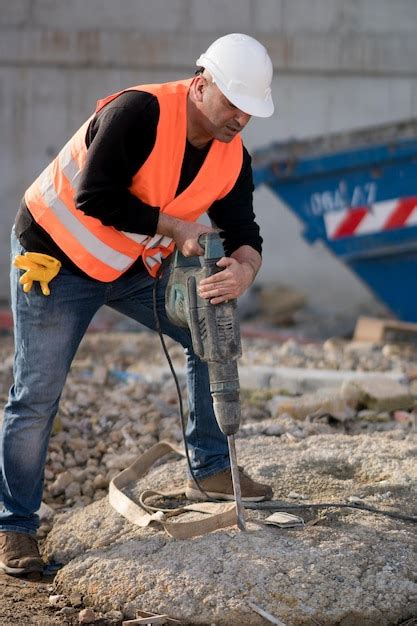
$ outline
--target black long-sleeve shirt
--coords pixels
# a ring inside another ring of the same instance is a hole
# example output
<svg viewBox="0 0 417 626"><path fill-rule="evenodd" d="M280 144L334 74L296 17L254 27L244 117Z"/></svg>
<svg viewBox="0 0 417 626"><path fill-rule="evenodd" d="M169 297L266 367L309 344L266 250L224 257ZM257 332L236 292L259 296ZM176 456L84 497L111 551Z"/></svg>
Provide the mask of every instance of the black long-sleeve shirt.
<svg viewBox="0 0 417 626"><path fill-rule="evenodd" d="M128 91L120 95L95 115L88 128L86 136L87 158L80 180L76 200L76 206L86 214L97 218L104 224L125 231L153 236L156 232L159 216L159 208L148 205L128 191L134 176L147 159L154 146L159 115L159 105L156 97L146 92ZM252 206L253 183L250 156L244 147L242 168L235 185L225 197L213 203L208 210L209 219L223 232L225 251L228 256L242 245L249 245L261 254L262 243ZM56 257L67 267L78 273L82 273L62 251L48 234L33 219L24 201L22 201L15 223L16 234L26 250L46 253ZM185 148L179 184L176 195L182 192L196 176L209 150L210 145L198 150L187 141ZM144 268L140 258L127 272L131 273Z"/></svg>

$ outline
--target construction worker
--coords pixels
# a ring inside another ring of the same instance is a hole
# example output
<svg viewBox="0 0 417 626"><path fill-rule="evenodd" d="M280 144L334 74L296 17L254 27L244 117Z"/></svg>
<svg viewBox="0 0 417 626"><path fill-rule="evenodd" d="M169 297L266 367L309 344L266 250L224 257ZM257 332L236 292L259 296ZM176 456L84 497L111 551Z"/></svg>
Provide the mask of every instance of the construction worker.
<svg viewBox="0 0 417 626"><path fill-rule="evenodd" d="M266 50L258 41L244 34L229 34L215 41L196 62L198 69L193 78L170 83L134 86L99 101L96 110L25 193L12 232L11 290L15 337L14 382L5 408L0 453L0 569L15 575L43 569L36 538L47 448L51 429L71 362L92 318L104 304L155 330L152 296L154 282L175 246L186 256L203 254L197 237L214 229L196 221L205 212L213 225L223 233L226 256L219 263L222 271L202 282L200 295L215 304L241 296L251 285L261 265L261 239L252 206L253 185L250 158L239 135L252 116L267 117L274 113L271 93L272 65ZM233 499L227 443L215 420L209 388L207 366L194 355L188 330L173 325L164 314L164 293L168 272L163 272L156 288L162 331L183 345L187 357L189 416L187 439L194 473L207 493L216 498ZM256 482L241 470L242 499L256 501L272 498L271 487ZM189 479L186 494L190 498L202 497Z"/></svg>

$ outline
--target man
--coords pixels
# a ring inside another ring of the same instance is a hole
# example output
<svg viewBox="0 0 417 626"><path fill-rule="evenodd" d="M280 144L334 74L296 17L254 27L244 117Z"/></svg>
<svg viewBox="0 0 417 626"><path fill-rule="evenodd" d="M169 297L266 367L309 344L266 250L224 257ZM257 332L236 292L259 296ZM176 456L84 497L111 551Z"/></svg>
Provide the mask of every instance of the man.
<svg viewBox="0 0 417 626"><path fill-rule="evenodd" d="M241 296L251 285L261 265L261 239L252 208L253 187L250 160L239 134L253 116L268 117L274 112L271 95L272 65L265 48L252 37L233 33L217 39L197 61L198 70L194 78L165 84L135 86L98 102L94 115L85 123L26 192L12 231L11 293L15 327L15 378L5 410L0 457L0 499L5 504L0 512L0 569L14 575L43 569L36 539L46 454L51 429L70 364L94 314L105 304L154 330L152 294L154 280L175 246L186 256L203 254L197 237L213 229L195 221L206 211L214 225L223 233L226 257L218 261L222 271L202 282L200 295L215 304ZM167 271L158 282L157 295L162 331L182 344L187 357L189 412L187 436L193 470L203 489L212 497L230 499L233 495L226 439L216 424L209 392L207 366L194 355L189 332L170 323L163 310ZM270 487L254 481L241 471L241 483L243 500L263 500L273 496ZM190 499L202 496L189 480L186 493Z"/></svg>

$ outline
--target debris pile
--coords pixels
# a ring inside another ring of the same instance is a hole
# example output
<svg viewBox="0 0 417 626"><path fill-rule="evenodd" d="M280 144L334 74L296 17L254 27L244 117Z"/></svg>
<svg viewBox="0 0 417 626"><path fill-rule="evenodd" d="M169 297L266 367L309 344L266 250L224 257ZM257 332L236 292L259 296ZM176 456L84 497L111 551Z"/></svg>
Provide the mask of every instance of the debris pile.
<svg viewBox="0 0 417 626"><path fill-rule="evenodd" d="M64 391L50 444L46 470L44 502L54 510L66 510L74 506L85 506L106 496L109 481L144 451L160 440L182 441L176 389L157 338L154 334L143 333L91 333L86 336L75 359ZM417 369L417 353L408 345L373 344L334 339L321 343L302 344L291 338L282 344L260 339L243 339L243 355L240 367L241 372L243 416L239 437L244 438L258 434L270 436L283 436L291 440L300 440L310 435L340 432L355 433L372 430L412 430L415 426L414 403L417 386L407 373ZM5 338L2 347L0 378L0 400L4 402L12 379L11 338ZM185 395L182 349L176 343L168 341L169 350L179 373L180 381ZM342 372L350 369L360 382L350 379L336 386L326 378L326 371ZM394 373L410 383L406 386L390 379L372 378L367 382L360 379L360 372L379 373ZM41 535L49 532L52 522L51 510L44 508ZM278 377L283 368L296 368L294 377ZM268 383L257 378L259 371L275 373L268 376ZM309 376L318 372L325 375L317 379L316 389ZM246 380L252 381L252 389L245 385Z"/></svg>

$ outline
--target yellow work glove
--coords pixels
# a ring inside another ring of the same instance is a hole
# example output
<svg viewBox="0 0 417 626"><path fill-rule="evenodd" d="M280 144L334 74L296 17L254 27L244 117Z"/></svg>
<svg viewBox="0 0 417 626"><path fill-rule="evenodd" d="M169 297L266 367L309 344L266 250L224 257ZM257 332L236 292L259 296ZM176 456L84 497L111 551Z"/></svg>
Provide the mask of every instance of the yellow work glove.
<svg viewBox="0 0 417 626"><path fill-rule="evenodd" d="M48 284L58 273L61 267L61 262L49 255L35 252L27 252L23 255L17 255L13 261L14 266L22 270L26 270L24 274L20 277L19 281L23 286L23 291L26 293L31 290L34 281L39 281L43 295L47 296L51 294Z"/></svg>

